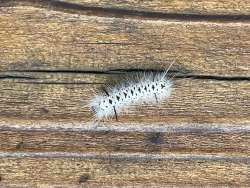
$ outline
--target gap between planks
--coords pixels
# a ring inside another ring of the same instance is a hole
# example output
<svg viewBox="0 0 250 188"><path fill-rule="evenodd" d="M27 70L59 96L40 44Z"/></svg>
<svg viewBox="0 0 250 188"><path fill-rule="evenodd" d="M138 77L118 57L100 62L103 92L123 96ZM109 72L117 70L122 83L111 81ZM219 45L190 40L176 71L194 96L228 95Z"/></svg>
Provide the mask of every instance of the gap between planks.
<svg viewBox="0 0 250 188"><path fill-rule="evenodd" d="M187 160L194 161L198 161L202 160L206 161L217 161L238 162L249 163L250 161L250 157L233 156L221 155L213 155L205 154L201 155L187 154L157 154L129 153L85 153L63 152L0 152L0 158L70 158L91 159L95 159L108 160L113 159L131 161L142 161L149 160L147 161L168 160L178 160L183 161Z"/></svg>
<svg viewBox="0 0 250 188"><path fill-rule="evenodd" d="M233 133L250 132L250 124L246 123L238 124L232 124L210 123L201 123L203 124L195 123L179 123L174 124L165 122L166 123L153 123L155 124L145 122L141 123L137 123L115 122L111 123L107 121L108 122L103 122L99 124L93 124L93 122L86 122L63 120L54 121L38 120L24 120L9 118L0 118L0 130L7 130L11 129L22 130L59 130L64 131L62 130L79 131L103 131L126 132L130 132L134 131L139 132L157 132L180 133L194 131L201 131L205 133Z"/></svg>

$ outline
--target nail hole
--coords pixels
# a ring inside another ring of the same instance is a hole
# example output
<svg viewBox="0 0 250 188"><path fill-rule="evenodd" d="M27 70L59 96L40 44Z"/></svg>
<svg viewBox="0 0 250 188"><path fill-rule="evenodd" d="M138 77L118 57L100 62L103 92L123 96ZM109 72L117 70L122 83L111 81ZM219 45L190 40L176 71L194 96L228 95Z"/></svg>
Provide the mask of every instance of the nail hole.
<svg viewBox="0 0 250 188"><path fill-rule="evenodd" d="M157 145L162 143L163 141L163 137L162 133L158 132L151 134L149 140L151 143L156 144L157 144Z"/></svg>
<svg viewBox="0 0 250 188"><path fill-rule="evenodd" d="M23 141L19 142L16 146L16 149L20 149L24 147L24 142Z"/></svg>

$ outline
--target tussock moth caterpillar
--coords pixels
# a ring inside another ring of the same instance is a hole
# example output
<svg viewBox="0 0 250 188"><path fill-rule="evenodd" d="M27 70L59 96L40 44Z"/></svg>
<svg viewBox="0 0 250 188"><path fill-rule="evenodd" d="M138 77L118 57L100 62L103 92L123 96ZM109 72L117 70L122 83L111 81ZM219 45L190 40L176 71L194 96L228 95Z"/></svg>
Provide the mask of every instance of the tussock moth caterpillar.
<svg viewBox="0 0 250 188"><path fill-rule="evenodd" d="M117 115L127 109L132 105L139 105L145 103L152 104L156 104L166 99L170 96L172 89L172 84L173 86L172 80L167 77L167 73L170 67L165 72L153 73L139 73L133 78L128 79L113 87L108 86L103 89L103 94L95 96L91 101L89 105L94 114L95 119L99 120L106 119L110 118L115 116L117 121L118 119Z"/></svg>

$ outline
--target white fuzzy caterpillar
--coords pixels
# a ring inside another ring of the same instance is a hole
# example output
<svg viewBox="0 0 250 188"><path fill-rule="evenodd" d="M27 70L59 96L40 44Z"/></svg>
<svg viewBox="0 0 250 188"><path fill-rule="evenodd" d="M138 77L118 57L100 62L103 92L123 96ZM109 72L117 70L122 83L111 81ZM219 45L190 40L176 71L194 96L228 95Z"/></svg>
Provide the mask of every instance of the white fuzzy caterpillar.
<svg viewBox="0 0 250 188"><path fill-rule="evenodd" d="M132 105L139 105L143 103L151 104L155 104L160 102L166 99L170 96L172 89L172 81L166 77L167 71L163 73L151 73L137 74L136 79L130 79L112 88L108 87L104 89L104 94L95 96L90 102L90 107L94 114L96 120L108 119L115 116L117 120L117 114L119 114Z"/></svg>

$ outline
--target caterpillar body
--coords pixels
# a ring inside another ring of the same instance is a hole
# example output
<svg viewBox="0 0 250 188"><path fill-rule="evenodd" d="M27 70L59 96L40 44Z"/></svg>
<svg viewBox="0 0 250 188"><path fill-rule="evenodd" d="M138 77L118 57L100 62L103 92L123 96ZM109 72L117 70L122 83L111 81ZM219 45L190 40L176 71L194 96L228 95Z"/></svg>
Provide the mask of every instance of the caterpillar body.
<svg viewBox="0 0 250 188"><path fill-rule="evenodd" d="M95 119L99 120L111 118L115 116L117 121L117 115L129 108L133 105L139 105L144 103L151 104L155 104L161 102L170 96L172 89L172 84L173 86L172 80L167 77L167 71L159 73L151 73L137 74L135 79L131 78L119 84L114 87L109 87L103 88L103 94L95 96L90 102L90 107L94 114Z"/></svg>

